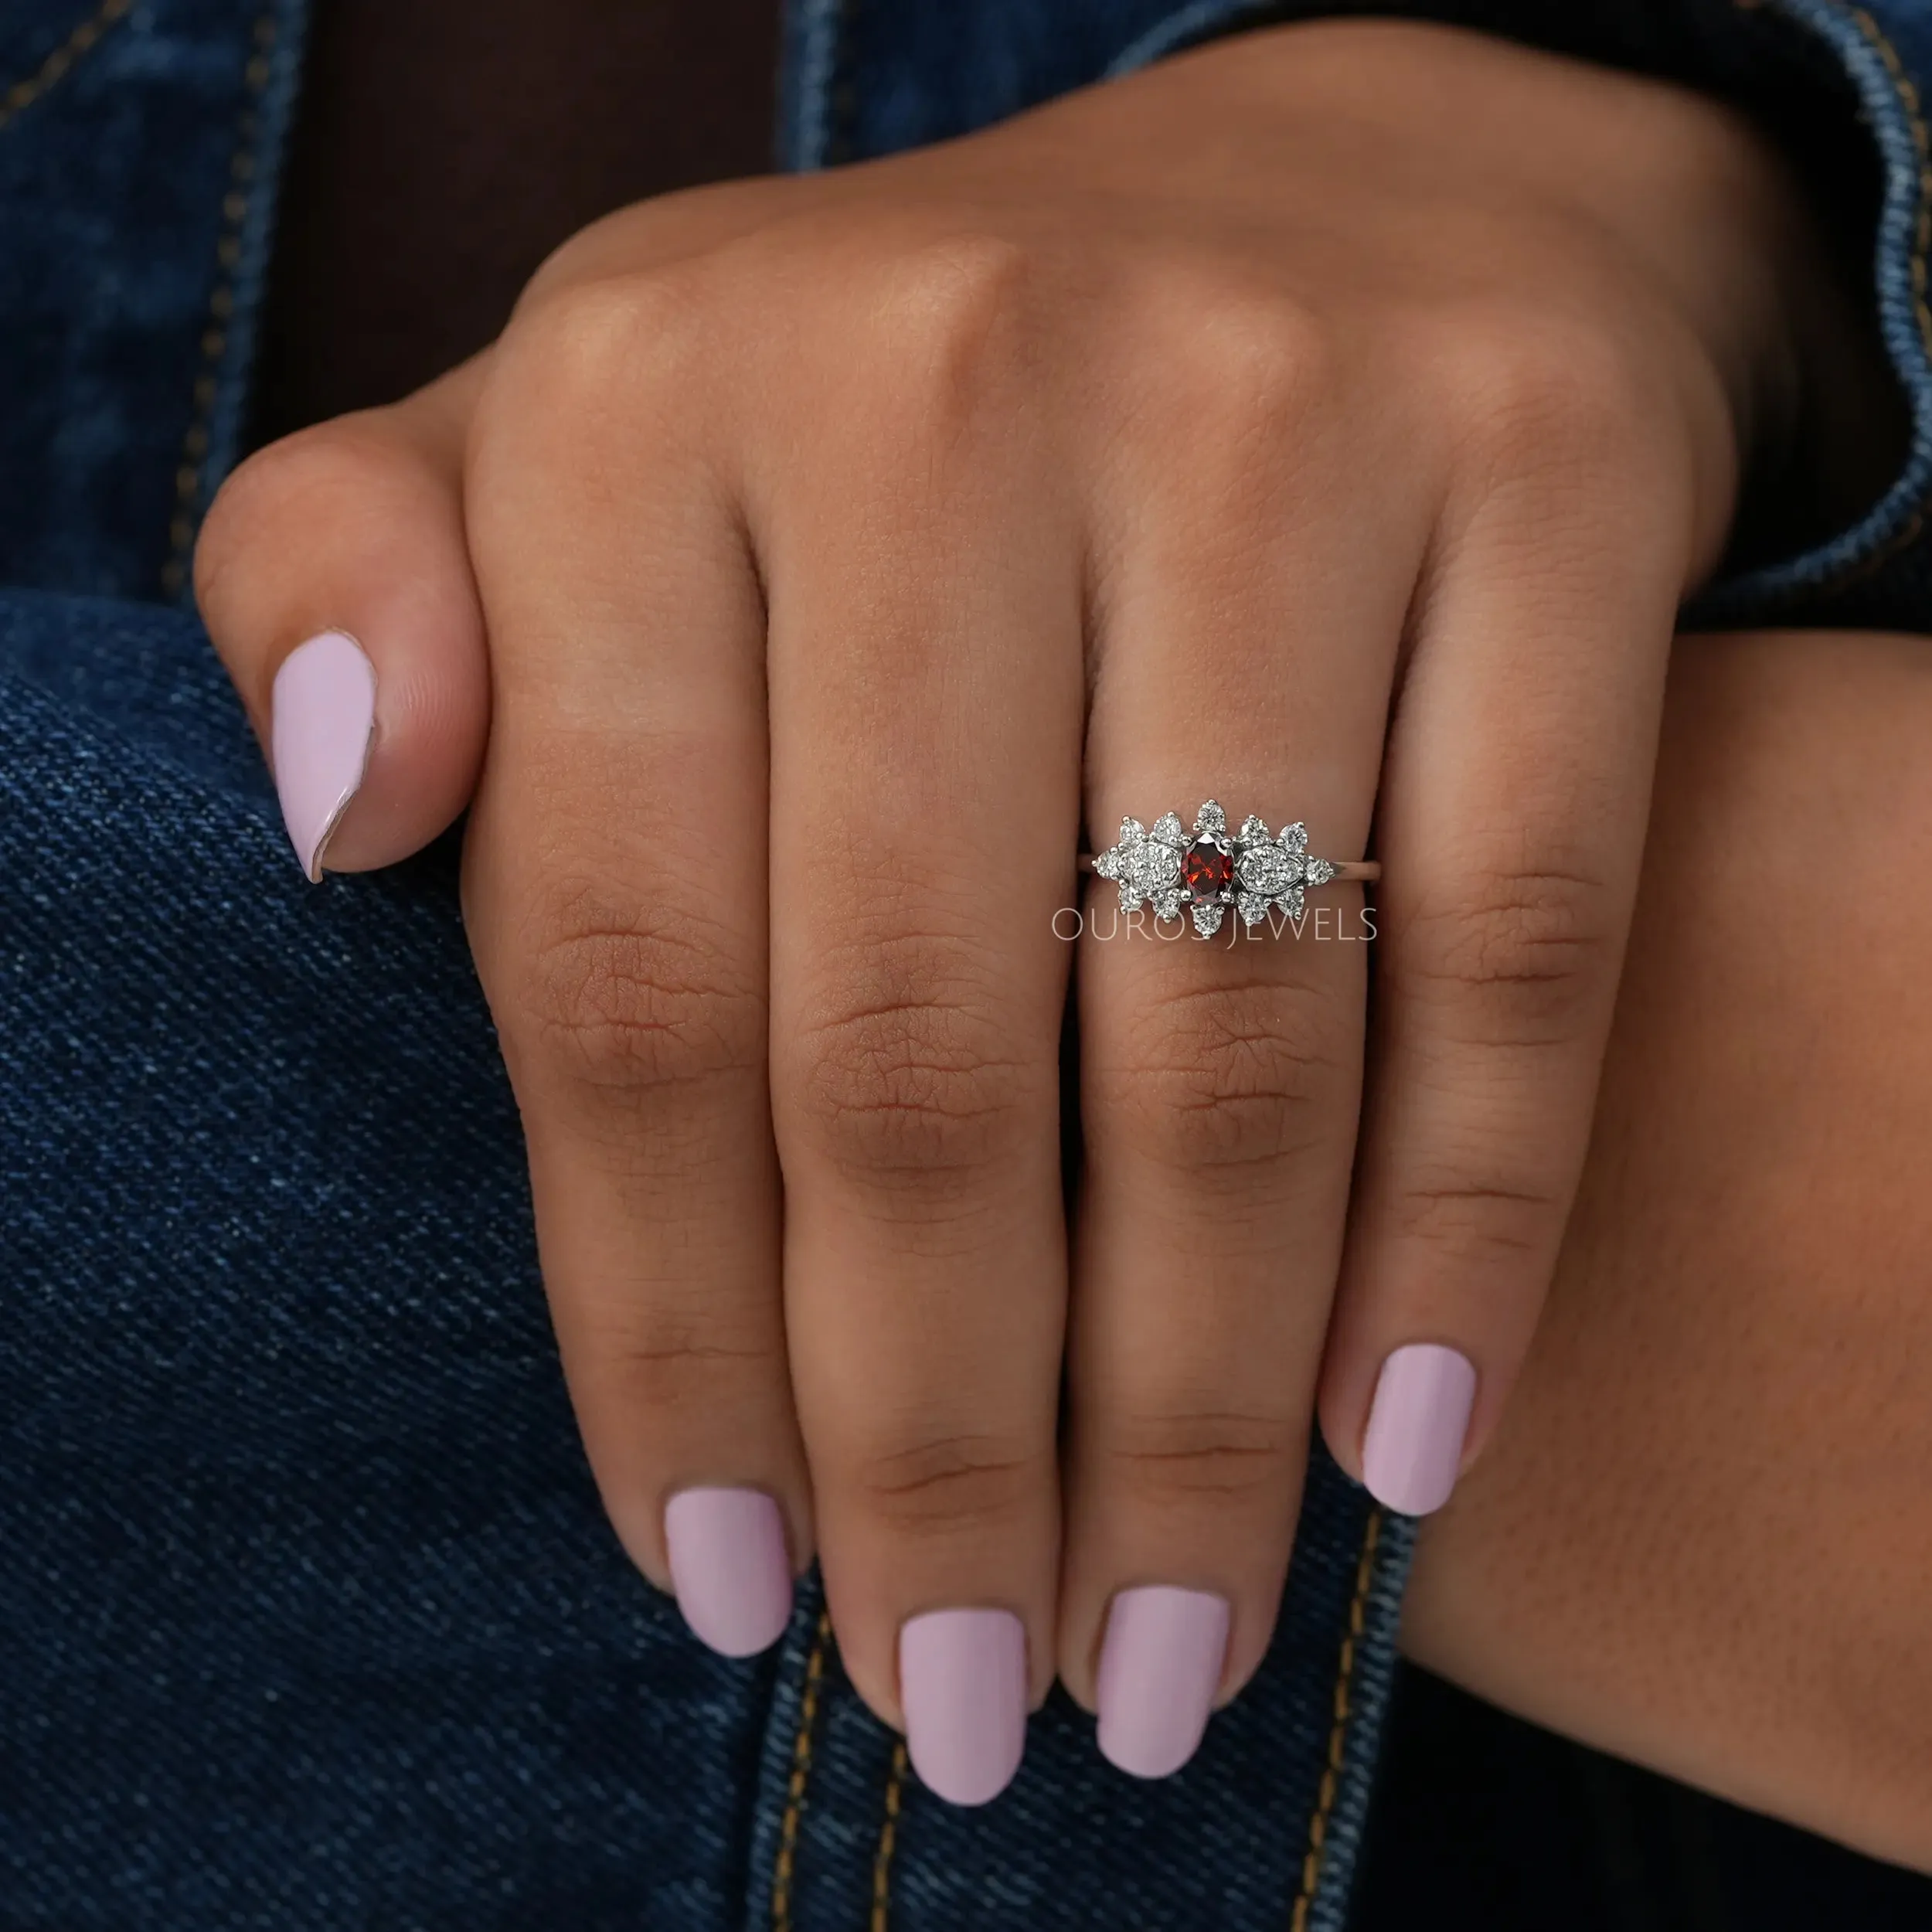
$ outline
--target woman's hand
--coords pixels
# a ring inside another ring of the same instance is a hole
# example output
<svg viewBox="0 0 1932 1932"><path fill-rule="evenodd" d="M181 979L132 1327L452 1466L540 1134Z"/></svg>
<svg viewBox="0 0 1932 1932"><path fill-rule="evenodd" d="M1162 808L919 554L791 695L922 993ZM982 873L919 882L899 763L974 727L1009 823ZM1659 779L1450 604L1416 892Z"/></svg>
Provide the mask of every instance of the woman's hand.
<svg viewBox="0 0 1932 1932"><path fill-rule="evenodd" d="M1673 665L1653 828L1589 1158L1546 1311L1509 1413L1480 1471L1423 1535L1403 1634L1410 1653L1485 1696L1546 1725L1881 1856L1932 1871L1932 1662L1923 1630L1932 1580L1932 1317L1924 1287L1931 1238L1932 904L1922 886L1932 859L1932 642L1920 638L1794 634L1685 639Z"/></svg>
<svg viewBox="0 0 1932 1932"><path fill-rule="evenodd" d="M975 1802L1003 1786L1056 1667L1127 1769L1170 1771L1261 1657L1284 1578L1315 1397L1336 1455L1393 1508L1432 1510L1493 1427L1532 1328L1577 1177L1635 882L1673 613L1723 542L1741 464L1784 435L1808 372L1817 271L1776 165L1726 113L1685 94L1437 29L1351 23L1253 34L945 147L818 179L743 183L628 210L562 250L487 355L401 406L323 426L257 456L222 493L197 559L202 607L273 757L305 867L380 866L420 845L474 794L465 913L526 1126L543 1270L590 1458L626 1547L720 1648L756 1649L782 1627L792 1570L818 1552L848 1670L940 1794ZM1346 887L1326 927L1210 945L1087 933L1077 969L1084 1167L1070 1269L1061 1195L1057 1055L1072 949L1056 933L1080 838L1213 798L1351 859L1377 825L1381 947L1366 1136L1356 1154L1366 973Z"/></svg>

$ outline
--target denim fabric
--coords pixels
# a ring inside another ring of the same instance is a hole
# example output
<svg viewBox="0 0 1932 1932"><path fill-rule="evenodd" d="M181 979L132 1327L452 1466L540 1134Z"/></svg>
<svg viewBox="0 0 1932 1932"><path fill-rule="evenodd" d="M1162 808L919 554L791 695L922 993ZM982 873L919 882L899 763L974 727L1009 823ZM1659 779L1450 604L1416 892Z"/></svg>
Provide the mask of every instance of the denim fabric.
<svg viewBox="0 0 1932 1932"><path fill-rule="evenodd" d="M486 1927L848 1928L867 1923L882 1887L901 1932L1012 1926L1277 1927L1318 1892L1311 1834L1345 1852L1359 1828L1364 1781L1328 1775L1372 1730L1386 1692L1406 1524L1365 1552L1360 1492L1318 1462L1287 1607L1269 1665L1182 1777L1150 1787L1105 1767L1084 1718L1060 1704L1036 1723L1019 1783L986 1812L954 1811L917 1790L838 1671L811 1588L779 1652L748 1665L712 1657L631 1569L604 1524L576 1437L543 1311L515 1113L463 940L449 841L410 866L311 892L295 876L252 740L196 625L158 607L18 594L0 596L0 1110L7 1205L5 1293L0 1296L0 1624L8 1664L0 1719L0 1922L12 1928ZM1310 1927L1339 1928L1338 1854Z"/></svg>
<svg viewBox="0 0 1932 1932"><path fill-rule="evenodd" d="M1413 1524L1370 1515L1357 1491L1318 1448L1298 1532L1291 1583L1269 1657L1243 1697L1213 1720L1200 1754L1175 1778L1150 1784L1117 1774L1097 1755L1091 1723L1058 1692L1029 1728L1026 1761L1012 1790L984 1812L963 1811L930 1798L907 1773L894 1738L868 1715L842 1676L821 1628L796 1624L785 1648L753 1861L753 1874L773 1873L774 1889L750 1898L744 1932L791 1925L804 1932L981 1932L981 1928L1066 1928L1067 1932L1342 1932L1389 1679L1402 1581L1413 1545Z"/></svg>
<svg viewBox="0 0 1932 1932"><path fill-rule="evenodd" d="M1087 1721L1058 1702L1034 1723L1022 1778L995 1806L968 1815L931 1802L845 1683L809 1587L781 1650L752 1665L713 1659L630 1570L601 1522L565 1403L536 1276L515 1119L463 945L448 845L388 875L304 889L289 863L257 755L197 627L158 601L179 597L196 519L236 451L281 149L298 82L303 0L18 0L0 9L0 1118L6 1184L0 1294L0 1925L49 1928L651 1927L957 1932L998 1925L1342 1931L1412 1538L1316 1454L1280 1632L1262 1675L1176 1780L1136 1785L1097 1759ZM1420 9L1694 80L1789 114L1864 112L1883 179L1845 219L1876 223L1880 311L1920 427L1909 473L1859 531L1740 592L1753 610L1811 585L1927 621L1915 507L1927 483L1922 140L1910 77L1932 65L1932 5L1887 0L1858 13L1828 0L1628 0L1591 9L1497 2ZM1284 9L1207 0L799 0L788 29L784 154L812 167L938 138Z"/></svg>
<svg viewBox="0 0 1932 1932"><path fill-rule="evenodd" d="M294 874L257 754L197 624L159 607L13 594L0 597L0 1141L7 1213L0 1322L0 1925L77 1932L102 1929L735 1927L776 1662L726 1664L687 1640L674 1611L641 1583L602 1522L561 1386L532 1253L519 1129L457 917L451 849L346 889L309 892Z"/></svg>
<svg viewBox="0 0 1932 1932"><path fill-rule="evenodd" d="M0 7L0 583L137 598L180 593L196 518L233 455L273 206L272 186L293 98L304 8L299 0L15 0Z"/></svg>

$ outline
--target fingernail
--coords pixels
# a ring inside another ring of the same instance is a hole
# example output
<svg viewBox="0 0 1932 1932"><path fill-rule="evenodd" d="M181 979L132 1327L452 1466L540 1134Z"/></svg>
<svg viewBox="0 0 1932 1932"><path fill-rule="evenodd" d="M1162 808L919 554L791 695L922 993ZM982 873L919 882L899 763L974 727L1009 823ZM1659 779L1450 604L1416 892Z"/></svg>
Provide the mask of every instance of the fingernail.
<svg viewBox="0 0 1932 1932"><path fill-rule="evenodd" d="M913 1617L900 1628L899 1648L900 1684L910 1758L922 1782L942 1800L964 1807L986 1803L1005 1787L1019 1768L1023 1751L1028 1699L1026 1634L1019 1617L1004 1610L974 1608L937 1611Z"/></svg>
<svg viewBox="0 0 1932 1932"><path fill-rule="evenodd" d="M1399 1348L1387 1357L1380 1372L1362 1444L1364 1484L1379 1503L1401 1513L1419 1515L1430 1513L1446 1503L1457 1481L1477 1386L1477 1371L1468 1359L1455 1349L1439 1344L1419 1343Z"/></svg>
<svg viewBox="0 0 1932 1932"><path fill-rule="evenodd" d="M1111 1600L1097 1673L1098 1749L1116 1767L1138 1777L1159 1778L1171 1775L1191 1759L1200 1742L1220 1683L1230 1622L1229 1605L1212 1593L1151 1585L1121 1591Z"/></svg>
<svg viewBox="0 0 1932 1932"><path fill-rule="evenodd" d="M271 702L271 740L274 774L287 828L304 873L312 883L320 881L321 857L337 824L363 781L374 727L376 682L372 665L353 639L341 631L326 631L299 645L284 662L274 682Z"/></svg>
<svg viewBox="0 0 1932 1932"><path fill-rule="evenodd" d="M761 1492L743 1488L702 1487L685 1490L672 1497L665 1510L665 1532L674 1590L680 1610L693 1633L713 1649L733 1658L757 1655L777 1641L787 1626L793 1604L793 1587L782 1516L775 1500Z"/></svg>

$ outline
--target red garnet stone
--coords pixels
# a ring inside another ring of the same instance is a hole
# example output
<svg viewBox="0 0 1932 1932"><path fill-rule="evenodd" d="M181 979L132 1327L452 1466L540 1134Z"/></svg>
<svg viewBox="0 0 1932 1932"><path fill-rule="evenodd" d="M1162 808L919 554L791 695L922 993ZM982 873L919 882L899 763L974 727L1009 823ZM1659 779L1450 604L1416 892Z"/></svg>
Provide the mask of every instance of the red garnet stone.
<svg viewBox="0 0 1932 1932"><path fill-rule="evenodd" d="M1233 855L1211 839L1202 838L1189 846L1183 857L1182 880L1196 900L1214 900L1232 882Z"/></svg>

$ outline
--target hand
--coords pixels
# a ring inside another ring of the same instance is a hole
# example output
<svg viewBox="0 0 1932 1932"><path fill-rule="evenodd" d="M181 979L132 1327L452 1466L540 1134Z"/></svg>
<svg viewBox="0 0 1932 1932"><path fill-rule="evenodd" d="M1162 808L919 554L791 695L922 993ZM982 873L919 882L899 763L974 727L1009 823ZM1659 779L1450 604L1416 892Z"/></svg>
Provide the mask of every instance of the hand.
<svg viewBox="0 0 1932 1932"><path fill-rule="evenodd" d="M1932 1871L1932 1668L1923 1632L1932 1577L1932 1345L1923 1258L1931 1249L1932 1082L1932 909L1920 885L1932 857L1932 644L1920 638L1793 634L1685 639L1673 665L1652 832L1588 1162L1547 1310L1509 1414L1479 1471L1423 1537L1403 1633L1410 1655L1529 1718L1879 1856Z"/></svg>
<svg viewBox="0 0 1932 1932"><path fill-rule="evenodd" d="M1264 1652L1286 1566L1315 1396L1335 1454L1396 1508L1432 1509L1493 1427L1533 1326L1582 1156L1636 875L1673 613L1723 542L1741 462L1783 434L1813 355L1789 292L1821 280L1776 165L1729 114L1679 92L1436 29L1350 23L1247 36L945 147L818 179L746 183L636 208L591 228L547 264L491 352L401 406L326 425L257 456L223 492L197 558L202 607L274 759L304 866L382 865L432 836L471 796L465 913L526 1126L542 1260L584 1440L617 1533L712 1641L746 1651L777 1635L794 1567L817 1550L850 1675L941 1794L971 1802L1000 1787L1056 1666L1118 1764L1171 1770ZM1365 948L1304 936L1211 946L1087 937L1077 968L1084 1165L1070 1272L1060 1191L1056 1053L1072 951L1055 935L1080 835L1213 796L1352 859L1376 821L1386 875L1372 1089L1358 1165Z"/></svg>

